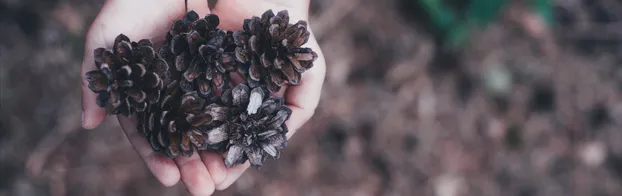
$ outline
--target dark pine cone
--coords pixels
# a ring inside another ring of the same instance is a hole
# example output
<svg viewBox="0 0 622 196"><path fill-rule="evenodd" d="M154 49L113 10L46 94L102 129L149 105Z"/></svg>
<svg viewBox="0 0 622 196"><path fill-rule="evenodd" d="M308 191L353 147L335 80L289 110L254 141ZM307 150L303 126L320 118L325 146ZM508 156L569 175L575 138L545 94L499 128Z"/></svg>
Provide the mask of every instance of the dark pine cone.
<svg viewBox="0 0 622 196"><path fill-rule="evenodd" d="M189 92L183 93L178 81L173 81L168 85L160 102L149 107L146 112L139 114L139 129L149 141L154 151L162 152L169 157L175 157L179 154L190 156L194 150L204 150L208 149L217 150L223 150L221 142L211 142L206 139L217 137L218 129L224 128L223 124L229 114L228 108L213 104L207 105L206 100L199 96L197 92Z"/></svg>
<svg viewBox="0 0 622 196"><path fill-rule="evenodd" d="M186 14L183 20L178 20L174 22L170 30L167 34L167 43L161 48L160 52L161 56L165 57L169 63L175 65L175 71L180 73L178 74L173 73L173 80L179 81L184 92L196 91L205 98L209 97L212 87L221 88L228 84L230 79L229 72L237 69L237 62L235 59L235 45L233 41L232 32L216 28L219 24L219 19L217 15L210 14L201 19L195 11L191 11Z"/></svg>
<svg viewBox="0 0 622 196"><path fill-rule="evenodd" d="M115 38L113 49L98 48L94 50L94 58L97 69L89 71L85 75L89 87L93 92L98 93L97 100L97 104L101 107L105 107L109 114L121 114L127 116L135 112L142 112L151 104L156 103L160 97L160 91L164 85L162 79L168 73L168 66L166 62L157 55L154 51L152 43L148 40L144 39L137 42L132 42L127 36L120 34Z"/></svg>
<svg viewBox="0 0 622 196"><path fill-rule="evenodd" d="M229 107L230 117L225 129L216 129L208 131L208 135L213 136L208 139L213 142L223 141L226 145L228 151L225 161L225 165L230 168L238 164L241 164L249 160L252 166L256 168L261 167L268 155L278 160L280 154L280 150L286 147L286 134L288 131L285 122L291 114L291 110L285 106L282 98L270 97L267 88L261 86L251 89L246 84L239 84L235 88L224 91L221 98L222 104Z"/></svg>
<svg viewBox="0 0 622 196"><path fill-rule="evenodd" d="M274 93L280 90L282 85L288 83L295 86L301 82L301 74L313 66L313 61L317 58L317 54L309 48L300 47L308 41L310 33L307 29L307 22L302 20L294 24L289 24L289 18L287 10L279 11L275 17L273 10L268 10L260 18L256 16L249 19L244 20L243 29L235 32L233 36L237 46L236 53L237 60L243 63L242 72L248 72L247 77L257 82L266 84L270 92ZM250 85L255 82L249 81Z"/></svg>

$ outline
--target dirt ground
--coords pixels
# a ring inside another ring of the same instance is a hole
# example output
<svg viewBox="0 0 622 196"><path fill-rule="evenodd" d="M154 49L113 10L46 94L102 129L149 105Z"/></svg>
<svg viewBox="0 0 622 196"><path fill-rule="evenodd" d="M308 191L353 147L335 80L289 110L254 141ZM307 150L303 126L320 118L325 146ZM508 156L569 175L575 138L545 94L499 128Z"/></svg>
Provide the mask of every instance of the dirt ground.
<svg viewBox="0 0 622 196"><path fill-rule="evenodd" d="M406 0L312 0L311 21L327 60L327 75L320 104L314 116L291 140L280 160L270 160L262 170L249 170L233 186L215 195L427 195L450 196L464 195L493 196L622 195L622 99L621 39L622 4L615 0L555 1L557 25L544 29L520 4L512 4L501 18L488 28L476 31L468 47L453 53L442 52L433 33L422 23L413 4ZM111 117L95 130L80 129L79 66L82 58L84 33L104 1L54 0L43 1L1 0L0 9L0 196L45 195L188 195L182 184L166 189L150 174L123 134L115 119Z"/></svg>

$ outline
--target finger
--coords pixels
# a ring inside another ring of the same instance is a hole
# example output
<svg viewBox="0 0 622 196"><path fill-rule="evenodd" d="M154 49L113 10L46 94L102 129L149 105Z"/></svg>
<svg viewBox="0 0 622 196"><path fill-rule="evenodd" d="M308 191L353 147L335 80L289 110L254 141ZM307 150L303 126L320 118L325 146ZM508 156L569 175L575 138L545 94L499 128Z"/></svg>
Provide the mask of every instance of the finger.
<svg viewBox="0 0 622 196"><path fill-rule="evenodd" d="M81 67L81 72L80 79L81 77L82 111L82 127L86 129L92 129L96 127L103 121L106 116L106 112L104 108L97 106L96 100L97 94L90 90L88 86L88 81L86 80L85 73L91 70L96 69L94 62L93 51L93 45L103 42L95 36L93 36L91 30L91 36L86 36L92 38L86 41L85 50L83 60Z"/></svg>
<svg viewBox="0 0 622 196"><path fill-rule="evenodd" d="M193 10L200 16L204 16L210 13L209 7L208 5L208 1L204 0L188 0L188 11Z"/></svg>
<svg viewBox="0 0 622 196"><path fill-rule="evenodd" d="M307 121L312 117L319 103L322 88L324 81L326 69L326 65L323 53L312 32L311 36L306 46L312 48L318 55L318 56L312 68L303 73L303 77L300 84L295 86L289 86L284 98L286 103L291 110L292 108L292 114L286 124L290 131L286 134L288 139ZM313 31L310 28L309 31Z"/></svg>
<svg viewBox="0 0 622 196"><path fill-rule="evenodd" d="M219 190L224 190L226 189L236 181L250 166L250 162L246 162L246 163L239 165L236 166L227 170L227 174L225 179L222 183L218 184L216 184L216 189Z"/></svg>
<svg viewBox="0 0 622 196"><path fill-rule="evenodd" d="M203 151L200 153L201 159L202 161L207 168L214 183L214 184L218 184L223 183L227 176L227 169L224 164L224 163L222 158L223 157L213 152Z"/></svg>
<svg viewBox="0 0 622 196"><path fill-rule="evenodd" d="M287 9L290 16L290 20L294 21L301 20L307 20L308 18L309 0L232 0L220 0L216 5L212 11L220 17L221 28L233 30L241 29L243 21L243 19L252 17L253 16L259 16L269 9L272 9L275 13L284 9Z"/></svg>
<svg viewBox="0 0 622 196"><path fill-rule="evenodd" d="M180 172L177 166L173 160L159 153L153 151L150 144L147 141L135 128L136 122L134 118L128 118L118 114L118 119L128 139L138 153L143 159L149 169L160 182L165 186L169 187L175 185L180 179Z"/></svg>
<svg viewBox="0 0 622 196"><path fill-rule="evenodd" d="M206 167L202 161L198 153L194 152L190 157L188 157L181 155L177 156L175 159L181 173L181 179L184 184L189 192L193 195L198 196L207 195L211 195L215 189L214 184Z"/></svg>

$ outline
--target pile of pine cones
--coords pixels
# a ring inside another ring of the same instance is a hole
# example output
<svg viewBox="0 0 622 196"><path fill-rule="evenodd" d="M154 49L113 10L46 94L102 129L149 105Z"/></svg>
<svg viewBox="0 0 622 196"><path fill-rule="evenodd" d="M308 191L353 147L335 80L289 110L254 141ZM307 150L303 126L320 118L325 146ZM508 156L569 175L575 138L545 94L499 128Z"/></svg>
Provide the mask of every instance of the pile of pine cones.
<svg viewBox="0 0 622 196"><path fill-rule="evenodd" d="M99 48L94 51L96 69L85 73L90 89L97 94L97 103L111 114L131 115L136 114L139 120L138 129L150 143L154 151L160 152L172 158L179 155L190 156L196 150L209 150L219 153L226 152L225 165L231 167L249 161L253 167L260 168L268 155L276 159L286 144L287 127L285 123L292 111L285 105L283 98L273 96L285 85L296 85L300 83L302 73L312 67L317 54L309 48L301 47L308 41L310 33L304 20L291 25L286 9L275 14L269 9L260 17L255 16L244 21L242 30L234 32L218 28L219 16L210 14L202 18L194 11L190 11L181 19L174 22L166 36L166 43L156 52L150 40L131 41L123 33L116 38L112 49ZM231 82L231 76L243 76L244 82L236 85Z"/></svg>

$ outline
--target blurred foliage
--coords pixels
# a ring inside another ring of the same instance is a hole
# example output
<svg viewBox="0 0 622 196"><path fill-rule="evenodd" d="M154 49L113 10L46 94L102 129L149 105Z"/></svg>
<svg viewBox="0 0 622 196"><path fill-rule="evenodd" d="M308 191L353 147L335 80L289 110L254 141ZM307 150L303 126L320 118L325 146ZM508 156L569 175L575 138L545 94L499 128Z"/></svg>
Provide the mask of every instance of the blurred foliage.
<svg viewBox="0 0 622 196"><path fill-rule="evenodd" d="M440 0L416 0L426 11L431 21L436 30L442 33L445 40L446 46L453 47L459 47L464 45L468 40L470 34L469 31L472 28L481 28L485 27L492 22L499 16L503 9L511 0L469 0L465 9L460 11L452 9L450 5L446 1ZM552 8L550 0L532 0L531 5L534 12L541 16L546 23L550 25L553 20Z"/></svg>
<svg viewBox="0 0 622 196"><path fill-rule="evenodd" d="M505 138L505 142L507 147L514 150L519 149L522 145L523 141L522 128L519 124L514 123L509 126L506 131Z"/></svg>

